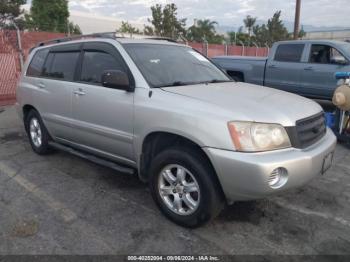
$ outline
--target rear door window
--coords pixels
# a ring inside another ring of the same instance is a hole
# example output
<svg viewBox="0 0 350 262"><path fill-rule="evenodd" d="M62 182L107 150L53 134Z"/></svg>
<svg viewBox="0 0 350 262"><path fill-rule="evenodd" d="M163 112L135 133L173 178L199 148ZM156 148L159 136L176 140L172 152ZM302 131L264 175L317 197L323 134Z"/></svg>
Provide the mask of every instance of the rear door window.
<svg viewBox="0 0 350 262"><path fill-rule="evenodd" d="M27 71L26 75L29 76L36 77L40 77L42 73L43 69L43 66L45 62L45 60L49 51L48 49L42 49L44 50L40 50L35 53L31 62L27 70Z"/></svg>
<svg viewBox="0 0 350 262"><path fill-rule="evenodd" d="M75 71L79 56L80 52L57 52L53 53L50 53L46 63L45 62L44 74L46 77L68 81L73 81L74 79Z"/></svg>
<svg viewBox="0 0 350 262"><path fill-rule="evenodd" d="M303 52L304 48L304 44L282 44L278 46L276 51L274 60L276 61L285 62L300 62Z"/></svg>
<svg viewBox="0 0 350 262"><path fill-rule="evenodd" d="M85 51L83 58L82 69L80 81L99 85L103 82L101 80L103 72L107 70L116 70L125 71L123 67L122 61L119 61L112 55L102 51Z"/></svg>

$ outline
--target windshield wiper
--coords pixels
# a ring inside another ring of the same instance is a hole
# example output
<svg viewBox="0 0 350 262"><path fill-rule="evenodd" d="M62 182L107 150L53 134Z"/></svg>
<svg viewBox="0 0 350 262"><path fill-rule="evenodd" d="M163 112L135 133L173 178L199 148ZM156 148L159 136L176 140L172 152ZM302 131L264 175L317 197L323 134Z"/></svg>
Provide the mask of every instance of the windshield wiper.
<svg viewBox="0 0 350 262"><path fill-rule="evenodd" d="M216 83L231 82L235 82L232 80L223 80L213 79L213 80L197 82L189 82L177 81L170 83L162 85L156 86L153 87L157 88L170 87L179 86L194 85L203 84Z"/></svg>
<svg viewBox="0 0 350 262"><path fill-rule="evenodd" d="M224 80L215 79L205 82L208 83L218 83L231 82L235 82L232 80Z"/></svg>
<svg viewBox="0 0 350 262"><path fill-rule="evenodd" d="M166 87L181 86L196 84L195 82L186 82L180 81L176 81L174 82L162 85L156 86L154 87L159 88Z"/></svg>

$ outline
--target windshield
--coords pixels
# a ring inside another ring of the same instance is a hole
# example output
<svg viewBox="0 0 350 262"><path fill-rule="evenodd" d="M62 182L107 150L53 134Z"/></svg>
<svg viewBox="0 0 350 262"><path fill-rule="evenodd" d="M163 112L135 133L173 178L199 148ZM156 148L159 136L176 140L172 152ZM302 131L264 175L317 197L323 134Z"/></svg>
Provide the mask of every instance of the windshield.
<svg viewBox="0 0 350 262"><path fill-rule="evenodd" d="M231 81L228 77L206 58L192 49L184 46L169 45L153 44L125 44L124 46L127 51L151 87L160 87L195 84L213 82L222 82Z"/></svg>

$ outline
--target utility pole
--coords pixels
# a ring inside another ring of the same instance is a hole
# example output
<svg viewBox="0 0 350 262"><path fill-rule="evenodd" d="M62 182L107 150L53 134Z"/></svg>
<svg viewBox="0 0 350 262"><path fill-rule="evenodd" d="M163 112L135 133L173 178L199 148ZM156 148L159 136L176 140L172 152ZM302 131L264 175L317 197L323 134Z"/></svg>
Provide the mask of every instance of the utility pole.
<svg viewBox="0 0 350 262"><path fill-rule="evenodd" d="M298 39L300 23L300 14L301 4L301 0L296 0L296 6L295 15L294 32L294 39L296 40Z"/></svg>

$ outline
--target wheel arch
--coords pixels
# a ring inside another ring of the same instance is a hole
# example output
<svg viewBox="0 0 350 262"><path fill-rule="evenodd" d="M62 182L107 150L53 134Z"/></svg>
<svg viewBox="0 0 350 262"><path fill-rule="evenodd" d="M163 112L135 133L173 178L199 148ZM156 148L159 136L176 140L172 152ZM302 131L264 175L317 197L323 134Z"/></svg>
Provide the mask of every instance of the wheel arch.
<svg viewBox="0 0 350 262"><path fill-rule="evenodd" d="M220 194L221 192L223 197L224 195L221 184L218 178L215 168L206 152L202 148L198 143L187 137L174 133L162 131L156 131L148 134L144 139L142 145L142 152L140 156L139 163L139 178L144 182L148 182L149 174L148 173L152 159L158 154L164 150L170 147L179 146L187 147L194 150L200 154L205 158L212 169L215 175L214 179L219 187Z"/></svg>

